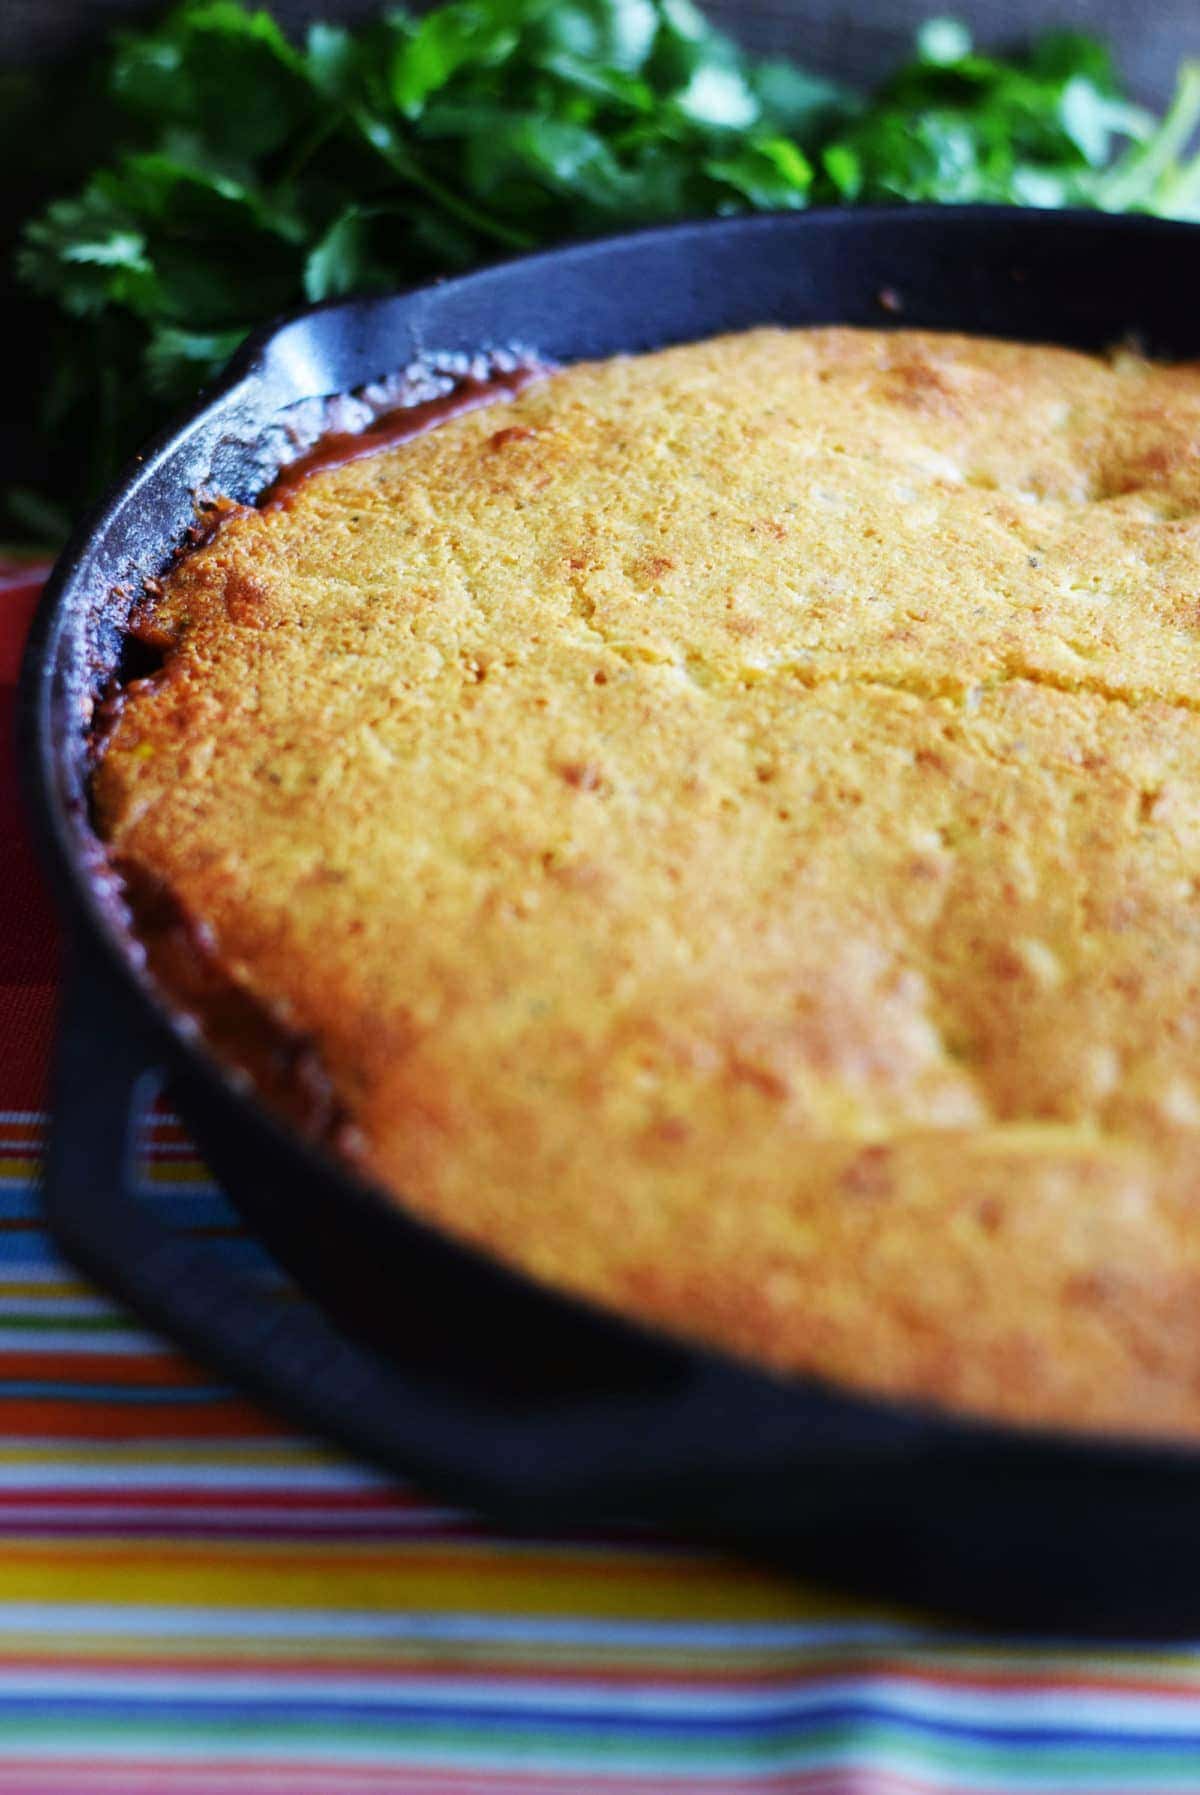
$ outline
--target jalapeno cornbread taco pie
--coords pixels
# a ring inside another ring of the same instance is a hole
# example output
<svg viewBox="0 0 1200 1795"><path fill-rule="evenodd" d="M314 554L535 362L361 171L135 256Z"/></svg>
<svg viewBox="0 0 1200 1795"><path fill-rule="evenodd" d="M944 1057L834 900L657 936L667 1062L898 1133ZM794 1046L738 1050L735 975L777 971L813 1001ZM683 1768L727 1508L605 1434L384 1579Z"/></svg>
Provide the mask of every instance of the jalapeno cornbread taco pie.
<svg viewBox="0 0 1200 1795"><path fill-rule="evenodd" d="M320 1081L333 1143L408 1208L551 1284L776 1368L1018 1420L1200 1436L1200 368L910 331L764 330L555 373L409 441L296 480L262 509L236 509L145 598L135 628L164 651L163 670L126 688L98 749L94 813L138 915L140 891L192 931L191 971L161 974L204 1021L207 987L306 1045L288 1076Z"/></svg>

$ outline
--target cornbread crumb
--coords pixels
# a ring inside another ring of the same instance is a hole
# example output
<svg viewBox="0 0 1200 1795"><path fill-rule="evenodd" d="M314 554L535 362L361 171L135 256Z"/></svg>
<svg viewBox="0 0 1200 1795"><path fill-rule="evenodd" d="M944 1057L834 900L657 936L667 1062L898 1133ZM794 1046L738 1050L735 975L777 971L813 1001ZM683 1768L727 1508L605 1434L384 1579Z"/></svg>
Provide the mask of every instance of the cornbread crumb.
<svg viewBox="0 0 1200 1795"><path fill-rule="evenodd" d="M403 1203L541 1278L769 1365L1017 1420L1198 1437L1200 1420L1200 371L946 334L770 329L570 370L398 448L310 478L276 510L235 512L148 600L166 668L128 693L94 778L99 825L120 864L161 883L208 932L230 977L312 1039L369 1171Z"/></svg>

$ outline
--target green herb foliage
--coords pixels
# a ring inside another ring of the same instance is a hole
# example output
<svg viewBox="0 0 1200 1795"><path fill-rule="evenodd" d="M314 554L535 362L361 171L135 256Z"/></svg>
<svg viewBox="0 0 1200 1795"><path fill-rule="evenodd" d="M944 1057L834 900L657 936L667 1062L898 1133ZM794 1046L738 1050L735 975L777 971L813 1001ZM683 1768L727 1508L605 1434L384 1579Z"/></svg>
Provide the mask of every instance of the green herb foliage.
<svg viewBox="0 0 1200 1795"><path fill-rule="evenodd" d="M93 489L168 410L217 372L247 332L269 315L311 301L391 287L567 237L678 218L837 202L928 200L1095 206L1200 218L1200 156L1187 154L1200 118L1200 64L1184 66L1173 106L1161 121L1123 97L1104 47L1076 33L1045 36L1022 61L982 57L958 23L935 19L920 32L914 59L866 103L784 62L754 62L708 25L688 0L456 0L420 17L392 11L359 29L316 23L302 46L289 41L269 15L229 0L189 0L153 28L117 37L107 74L110 109L90 148L94 171L78 194L56 201L26 227L17 265L23 282L52 300L63 322L48 382L46 427L89 446L68 500Z"/></svg>

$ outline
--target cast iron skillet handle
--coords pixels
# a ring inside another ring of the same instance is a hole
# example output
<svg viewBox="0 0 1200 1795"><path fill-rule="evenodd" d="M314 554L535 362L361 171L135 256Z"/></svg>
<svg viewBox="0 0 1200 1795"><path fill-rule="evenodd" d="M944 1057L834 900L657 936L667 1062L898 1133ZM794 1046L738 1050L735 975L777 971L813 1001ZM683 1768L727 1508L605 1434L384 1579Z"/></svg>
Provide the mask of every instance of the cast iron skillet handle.
<svg viewBox="0 0 1200 1795"><path fill-rule="evenodd" d="M399 1473L429 1477L449 1494L522 1525L655 1512L667 1481L688 1475L698 1422L712 1441L731 1443L726 1473L734 1482L760 1452L776 1463L782 1446L809 1474L814 1504L828 1497L821 1473L855 1458L862 1469L914 1451L913 1423L866 1410L859 1425L847 1424L845 1400L798 1403L796 1390L780 1384L778 1410L758 1406L754 1439L747 1442L735 1373L701 1368L681 1385L547 1405L498 1417L485 1400L352 1342L309 1304L233 1268L217 1246L171 1231L137 1194L135 1172L139 1126L161 1082L155 1043L139 1030L110 976L89 955L74 966L65 989L54 1078L54 1117L44 1176L44 1206L53 1234L71 1257L141 1317L307 1431L316 1431ZM706 1467L715 1500L722 1470L719 1447Z"/></svg>
<svg viewBox="0 0 1200 1795"><path fill-rule="evenodd" d="M60 1013L52 1092L52 1121L43 1177L44 1208L51 1231L69 1256L146 1320L273 1406L372 1455L403 1464L405 1395L400 1378L335 1331L313 1308L231 1267L217 1248L169 1229L137 1194L136 1167L140 1126L163 1081L155 1045L139 1029L122 994L90 955L70 968ZM379 1437L384 1417L391 1417L386 1438Z"/></svg>

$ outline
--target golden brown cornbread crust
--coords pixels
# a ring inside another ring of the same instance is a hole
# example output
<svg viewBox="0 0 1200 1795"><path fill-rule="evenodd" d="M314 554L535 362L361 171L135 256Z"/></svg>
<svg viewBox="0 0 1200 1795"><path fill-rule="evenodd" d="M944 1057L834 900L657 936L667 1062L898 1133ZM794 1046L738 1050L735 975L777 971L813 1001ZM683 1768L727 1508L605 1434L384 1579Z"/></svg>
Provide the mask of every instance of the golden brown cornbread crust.
<svg viewBox="0 0 1200 1795"><path fill-rule="evenodd" d="M951 336L830 329L748 334L572 370L405 446L307 481L284 509L235 515L167 578L154 620L172 644L164 674L130 692L95 775L96 814L115 856L162 881L207 926L229 973L315 1040L369 1170L407 1204L548 1280L763 1361L1007 1417L1200 1436L1200 370Z"/></svg>

